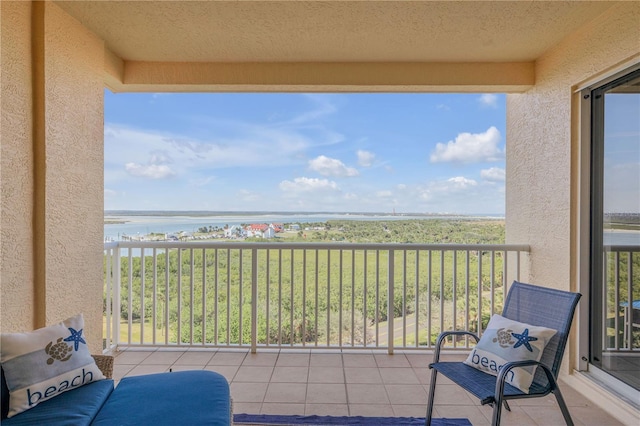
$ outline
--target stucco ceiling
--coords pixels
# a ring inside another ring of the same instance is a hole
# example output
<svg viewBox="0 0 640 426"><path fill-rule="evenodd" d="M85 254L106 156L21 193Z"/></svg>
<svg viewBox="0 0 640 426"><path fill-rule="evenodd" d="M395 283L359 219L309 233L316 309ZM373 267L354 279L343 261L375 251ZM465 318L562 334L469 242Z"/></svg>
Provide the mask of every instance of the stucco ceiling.
<svg viewBox="0 0 640 426"><path fill-rule="evenodd" d="M109 50L125 61L180 62L501 62L532 61L612 6L613 2L556 1L324 1L55 1L58 5L105 41Z"/></svg>

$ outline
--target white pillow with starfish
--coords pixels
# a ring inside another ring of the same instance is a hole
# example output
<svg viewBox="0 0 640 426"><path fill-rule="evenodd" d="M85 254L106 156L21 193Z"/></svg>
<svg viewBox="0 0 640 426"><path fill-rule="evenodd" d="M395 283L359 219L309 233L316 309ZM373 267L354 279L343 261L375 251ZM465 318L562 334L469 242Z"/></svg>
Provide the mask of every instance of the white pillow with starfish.
<svg viewBox="0 0 640 426"><path fill-rule="evenodd" d="M476 347L472 351L464 363L487 373L497 376L503 365L512 361L534 360L539 361L546 345L557 332L556 330L531 325L511 320L498 315L494 314ZM514 368L506 375L506 382L524 392L528 393L535 374L536 366Z"/></svg>
<svg viewBox="0 0 640 426"><path fill-rule="evenodd" d="M91 355L84 336L84 321L81 313L55 325L24 333L1 333L0 338L0 361L10 394L8 418L27 410L46 400L94 381L105 379Z"/></svg>

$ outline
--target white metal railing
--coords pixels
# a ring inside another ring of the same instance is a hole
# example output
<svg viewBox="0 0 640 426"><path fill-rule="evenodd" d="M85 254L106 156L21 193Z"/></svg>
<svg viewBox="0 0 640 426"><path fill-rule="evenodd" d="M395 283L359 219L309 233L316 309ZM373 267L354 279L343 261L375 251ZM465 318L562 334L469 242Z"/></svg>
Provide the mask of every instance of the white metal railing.
<svg viewBox="0 0 640 426"><path fill-rule="evenodd" d="M602 306L602 320L605 330L602 334L602 349L608 352L640 352L640 246L634 245L605 245L603 252L603 292L601 296Z"/></svg>
<svg viewBox="0 0 640 426"><path fill-rule="evenodd" d="M255 352L259 347L322 348L384 348L390 353L395 349L431 349L439 332L449 329L468 329L480 332L492 313L501 311L508 284L520 276L522 259L530 252L528 245L288 243L204 242L128 242L105 243L105 336L106 346L159 346L248 347ZM449 343L452 348L469 348L469 340L463 338Z"/></svg>

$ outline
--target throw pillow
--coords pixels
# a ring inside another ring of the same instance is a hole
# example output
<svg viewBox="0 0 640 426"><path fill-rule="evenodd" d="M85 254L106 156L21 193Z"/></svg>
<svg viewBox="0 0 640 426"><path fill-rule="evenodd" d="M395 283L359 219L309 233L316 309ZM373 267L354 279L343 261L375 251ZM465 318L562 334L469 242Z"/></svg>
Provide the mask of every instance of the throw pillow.
<svg viewBox="0 0 640 426"><path fill-rule="evenodd" d="M79 387L85 384L105 378L95 363L90 353L83 335L84 325L83 315L79 314L55 325L24 333L1 333L0 338L0 358L10 396L8 417L14 416L62 393Z"/></svg>
<svg viewBox="0 0 640 426"><path fill-rule="evenodd" d="M497 376L503 365L508 362L515 361L532 360L539 361L546 345L558 331L548 328L535 326L511 320L495 314L491 319L479 342L463 363L490 374ZM506 382L526 393L529 391L537 366L513 368L506 376Z"/></svg>

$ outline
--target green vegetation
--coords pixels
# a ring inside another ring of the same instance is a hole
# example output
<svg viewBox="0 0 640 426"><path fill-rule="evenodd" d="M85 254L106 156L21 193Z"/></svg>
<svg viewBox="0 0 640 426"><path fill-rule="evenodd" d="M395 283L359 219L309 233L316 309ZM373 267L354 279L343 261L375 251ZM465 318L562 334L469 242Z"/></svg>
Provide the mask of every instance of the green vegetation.
<svg viewBox="0 0 640 426"><path fill-rule="evenodd" d="M502 307L503 253L468 251L439 251L396 250L391 258L389 250L345 250L337 243L334 250L257 249L257 343L299 344L317 341L321 345L386 343L386 322L390 317L388 310L388 282L393 282L393 318L417 318L420 327L417 337L414 332L406 336L407 344L434 342L441 328L466 328L467 324L474 330L478 325L478 296L482 298L482 321L486 324L491 312L490 294L493 285L495 297L493 309L498 312ZM250 342L252 306L252 249L235 249L231 243L229 249L184 249L158 250L158 257L122 257L121 319L126 320L131 316L138 334L144 328L144 343L150 343L154 326L160 340L169 326L169 342L234 344ZM397 221L332 221L322 224L305 224L301 231L285 233L283 241L381 243L439 243L498 244L504 242L504 223L499 220L431 220ZM469 288L464 287L469 275ZM477 267L482 257L482 268Z"/></svg>

